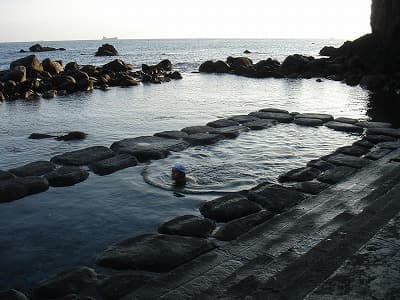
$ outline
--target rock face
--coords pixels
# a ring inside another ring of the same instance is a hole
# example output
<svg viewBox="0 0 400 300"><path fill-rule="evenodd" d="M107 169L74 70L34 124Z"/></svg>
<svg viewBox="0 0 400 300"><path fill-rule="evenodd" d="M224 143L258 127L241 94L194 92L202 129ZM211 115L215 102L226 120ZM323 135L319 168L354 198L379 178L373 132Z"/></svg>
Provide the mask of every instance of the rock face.
<svg viewBox="0 0 400 300"><path fill-rule="evenodd" d="M400 3L395 0L372 0L371 23L372 33L380 38L387 45L392 45L397 43L398 46L400 35L399 27L400 21Z"/></svg>
<svg viewBox="0 0 400 300"><path fill-rule="evenodd" d="M190 237L154 234L147 234L122 241L106 249L97 259L97 264L101 266L116 269L134 269L151 271L156 272L167 272L176 267L216 247L212 242L204 239Z"/></svg>
<svg viewBox="0 0 400 300"><path fill-rule="evenodd" d="M118 55L118 51L115 48L115 47L109 44L103 44L102 46L98 48L97 53L96 51L95 56L116 56Z"/></svg>
<svg viewBox="0 0 400 300"><path fill-rule="evenodd" d="M207 238L210 234L215 228L215 222L209 219L202 218L197 216L189 215L184 215L186 216L181 216L173 219L163 224L158 228L158 232L162 234L189 236L204 238Z"/></svg>

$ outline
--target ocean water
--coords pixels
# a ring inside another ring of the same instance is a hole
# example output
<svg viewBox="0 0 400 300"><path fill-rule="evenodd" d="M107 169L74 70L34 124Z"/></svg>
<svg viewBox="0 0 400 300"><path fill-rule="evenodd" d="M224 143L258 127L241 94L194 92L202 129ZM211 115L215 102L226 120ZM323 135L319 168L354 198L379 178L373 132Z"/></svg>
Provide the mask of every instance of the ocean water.
<svg viewBox="0 0 400 300"><path fill-rule="evenodd" d="M67 268L82 265L94 266L95 256L113 242L144 233L155 232L161 223L179 215L188 214L199 214L198 208L202 203L224 193L249 188L263 181L276 181L279 174L304 165L308 161L329 153L338 147L352 144L359 136L332 131L324 127L314 128L300 127L293 124L280 124L270 129L243 133L236 140L224 140L215 145L194 147L172 155L167 158L123 170L108 176L101 177L91 173L88 180L72 187L57 188L10 203L0 204L0 288L17 288L26 291L39 281ZM57 154L96 145L109 146L120 139L147 135L166 130L178 130L186 126L201 125L219 118L248 113L268 106L292 111L329 113L335 116L368 119L370 114L369 93L358 87L349 87L339 82L285 79L255 79L226 75L213 75L194 73L202 62L209 59L225 59L228 55L239 56L247 49L254 52L248 56L255 61L272 57L282 61L289 54L297 53L316 56L324 45L339 46L344 41L328 40L119 40L112 42L120 53L119 58L139 68L142 63L153 64L167 57L183 75L183 80L157 85L142 85L128 89L114 88L107 92L97 91L70 95L49 100L6 102L0 105L0 169L4 170L37 160L47 160ZM62 52L38 53L40 60L49 57L65 62L76 61L80 64L102 65L115 58L94 57L94 53L103 41L68 41L64 42L41 42L42 45L67 48ZM169 177L170 168L176 160L185 164L196 181L178 196L172 189ZM59 134L77 129L89 133L86 140L75 142L63 142L52 140L31 140L27 137L34 132ZM18 53L19 49L26 49L34 43L0 43L0 69L7 69L10 62L27 54Z"/></svg>

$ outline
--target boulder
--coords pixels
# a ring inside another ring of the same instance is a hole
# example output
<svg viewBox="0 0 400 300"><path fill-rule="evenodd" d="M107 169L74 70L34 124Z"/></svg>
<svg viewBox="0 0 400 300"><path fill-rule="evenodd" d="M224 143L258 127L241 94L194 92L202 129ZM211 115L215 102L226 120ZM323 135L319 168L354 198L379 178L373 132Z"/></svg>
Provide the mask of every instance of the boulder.
<svg viewBox="0 0 400 300"><path fill-rule="evenodd" d="M259 118L247 115L237 115L229 118L230 119L241 124L249 122L261 120Z"/></svg>
<svg viewBox="0 0 400 300"><path fill-rule="evenodd" d="M217 73L230 73L231 69L231 67L226 62L219 60L218 61L214 63L214 72Z"/></svg>
<svg viewBox="0 0 400 300"><path fill-rule="evenodd" d="M304 168L300 168L292 170L284 174L279 176L278 179L279 182L300 182L313 180L321 174L321 170L311 167L302 167Z"/></svg>
<svg viewBox="0 0 400 300"><path fill-rule="evenodd" d="M319 119L323 121L324 123L327 122L332 121L334 120L333 116L332 116L328 114L309 113L308 113L300 113L302 114L298 114L294 117L297 119L301 118L312 119Z"/></svg>
<svg viewBox="0 0 400 300"><path fill-rule="evenodd" d="M309 66L311 62L314 58L301 55L297 54L293 55L289 55L283 62L281 67L283 71L287 74L291 74L296 73L301 74L309 70Z"/></svg>
<svg viewBox="0 0 400 300"><path fill-rule="evenodd" d="M139 163L138 162L136 158L128 154L120 154L110 158L93 163L89 165L89 167L92 171L98 175L102 175L101 176L110 174L123 169L135 166Z"/></svg>
<svg viewBox="0 0 400 300"><path fill-rule="evenodd" d="M20 94L20 98L26 100L36 100L40 99L40 95L32 90L27 90L27 91Z"/></svg>
<svg viewBox="0 0 400 300"><path fill-rule="evenodd" d="M236 239L240 236L249 231L253 228L267 221L272 218L274 214L267 210L266 211L262 211L234 220L222 225L215 234L214 237L219 240L224 241L231 241Z"/></svg>
<svg viewBox="0 0 400 300"><path fill-rule="evenodd" d="M276 120L268 119L258 119L257 117L258 120L247 122L243 123L243 126L245 126L252 130L263 130L274 126L278 123Z"/></svg>
<svg viewBox="0 0 400 300"><path fill-rule="evenodd" d="M370 148L369 149L375 146L375 144L368 141L364 139L362 139L353 143L354 146L358 146L366 148Z"/></svg>
<svg viewBox="0 0 400 300"><path fill-rule="evenodd" d="M171 61L167 59L162 60L160 63L159 63L156 65L157 69L164 71L172 71L173 66L172 65Z"/></svg>
<svg viewBox="0 0 400 300"><path fill-rule="evenodd" d="M363 128L352 124L345 123L333 121L330 121L324 124L324 125L329 128L332 129L339 131L355 133L361 133L363 132Z"/></svg>
<svg viewBox="0 0 400 300"><path fill-rule="evenodd" d="M65 48L57 48L45 46L41 46L40 44L33 44L29 49L30 52L40 52L55 51L59 50L60 51L65 51Z"/></svg>
<svg viewBox="0 0 400 300"><path fill-rule="evenodd" d="M64 71L64 70L61 64L57 62L50 59L51 58L47 58L41 62L44 70L52 75L56 75Z"/></svg>
<svg viewBox="0 0 400 300"><path fill-rule="evenodd" d="M15 67L4 75L0 80L4 82L10 80L14 82L19 83L25 81L27 78L27 71L25 66L17 66Z"/></svg>
<svg viewBox="0 0 400 300"><path fill-rule="evenodd" d="M65 165L70 165L77 166L88 165L94 162L106 159L111 157L115 155L113 151L106 147L100 146L91 147L62 154L56 156L51 159L51 162L58 164Z"/></svg>
<svg viewBox="0 0 400 300"><path fill-rule="evenodd" d="M170 78L174 80L179 80L183 78L183 77L180 72L176 71L173 72L168 74L165 74Z"/></svg>
<svg viewBox="0 0 400 300"><path fill-rule="evenodd" d="M25 165L23 166L12 169L9 170L9 172L19 177L40 176L41 176L54 170L56 167L54 164L48 161L37 161Z"/></svg>
<svg viewBox="0 0 400 300"><path fill-rule="evenodd" d="M51 278L42 282L35 288L33 292L36 297L49 298L60 298L70 294L78 293L84 290L89 288L94 287L97 282L97 273L93 269L86 267L80 267L62 272Z"/></svg>
<svg viewBox="0 0 400 300"><path fill-rule="evenodd" d="M324 124L324 121L320 119L310 118L295 118L294 121L295 124L303 126L309 126L313 127L316 126L320 126Z"/></svg>
<svg viewBox="0 0 400 300"><path fill-rule="evenodd" d="M242 68L246 68L254 66L252 60L246 57L233 57L229 56L226 61L233 70L236 70Z"/></svg>
<svg viewBox="0 0 400 300"><path fill-rule="evenodd" d="M117 153L121 154L124 153L130 154L134 156L141 162L143 162L154 159L159 159L164 158L169 155L170 151L181 151L189 147L188 143L184 141L153 136L143 136L141 137L125 139L112 144L111 149Z"/></svg>
<svg viewBox="0 0 400 300"><path fill-rule="evenodd" d="M143 286L150 283L158 277L155 273L139 271L133 271L126 273L116 274L106 278L100 282L97 286L97 291L103 299L108 300L117 300L128 294L133 292Z"/></svg>
<svg viewBox="0 0 400 300"><path fill-rule="evenodd" d="M188 134L182 131L165 131L163 132L155 133L154 136L165 138L174 139L182 139L188 136Z"/></svg>
<svg viewBox="0 0 400 300"><path fill-rule="evenodd" d="M220 134L206 133L194 133L196 134L191 134L184 138L184 140L188 143L193 146L202 145L209 145L214 144L222 139L224 137Z"/></svg>
<svg viewBox="0 0 400 300"><path fill-rule="evenodd" d="M204 73L213 73L216 71L215 67L215 63L212 61L207 61L203 63L202 63L199 68L199 72Z"/></svg>
<svg viewBox="0 0 400 300"><path fill-rule="evenodd" d="M186 127L180 130L182 131L190 135L190 134L207 133L208 133L214 129L213 127L207 126L189 126L191 127Z"/></svg>
<svg viewBox="0 0 400 300"><path fill-rule="evenodd" d="M75 70L77 71L73 71L69 72L70 76L72 76L75 80L75 81L79 82L77 81L84 79L89 80L90 78L88 74L88 73L85 72L80 70Z"/></svg>
<svg viewBox="0 0 400 300"><path fill-rule="evenodd" d="M320 193L324 190L329 187L329 184L318 182L301 182L294 185L293 188L299 191L307 194L316 195Z"/></svg>
<svg viewBox="0 0 400 300"><path fill-rule="evenodd" d="M369 148L358 146L352 145L354 146L347 146L341 147L336 150L337 153L341 153L353 156L361 157L363 155L369 152Z"/></svg>
<svg viewBox="0 0 400 300"><path fill-rule="evenodd" d="M241 132L249 131L248 127L244 126L229 126L231 127L226 127L216 128L209 133L213 134L222 135L224 138L231 139L238 137Z"/></svg>
<svg viewBox="0 0 400 300"><path fill-rule="evenodd" d="M84 65L80 70L80 71L85 73L89 76L97 76L102 68L91 65ZM119 60L115 60L112 62L108 64L112 64L109 66L113 66L113 64L112 63L117 61ZM111 71L108 69L106 69L106 71ZM115 65L118 65L116 62ZM130 66L132 65L128 65L126 66Z"/></svg>
<svg viewBox="0 0 400 300"><path fill-rule="evenodd" d="M400 148L400 141L392 141L390 142L386 142L378 143L376 146L383 149L388 149L395 150Z"/></svg>
<svg viewBox="0 0 400 300"><path fill-rule="evenodd" d="M392 149L377 148L377 149L372 150L371 152L364 156L364 158L372 160L377 160L382 158L392 152Z"/></svg>
<svg viewBox="0 0 400 300"><path fill-rule="evenodd" d="M340 118L335 118L334 121L344 123L351 124L355 125L354 124L358 123L358 120L356 119L344 117L338 117Z"/></svg>
<svg viewBox="0 0 400 300"><path fill-rule="evenodd" d="M204 218L192 215L185 215L173 219L163 224L158 228L158 232L162 234L176 235L198 237L203 238L207 238L216 227L215 222L209 219Z"/></svg>
<svg viewBox="0 0 400 300"><path fill-rule="evenodd" d="M96 51L95 56L117 56L118 54L118 52L113 45L107 44L103 44L102 46L98 48L97 53Z"/></svg>
<svg viewBox="0 0 400 300"><path fill-rule="evenodd" d="M238 124L239 123L231 119L218 119L218 120L207 123L206 125L210 127L217 128L228 127L233 126L237 126Z"/></svg>
<svg viewBox="0 0 400 300"><path fill-rule="evenodd" d="M324 158L329 162L339 166L346 166L358 169L362 168L369 164L369 160L353 156L342 154L335 154Z"/></svg>
<svg viewBox="0 0 400 300"><path fill-rule="evenodd" d="M45 91L42 95L43 98L46 99L51 99L55 97L56 97L57 93L57 91L55 90L47 90L49 91Z"/></svg>
<svg viewBox="0 0 400 300"><path fill-rule="evenodd" d="M0 202L7 202L17 200L26 196L46 191L49 187L49 183L45 178L39 177L25 177L21 178L14 178L0 181Z"/></svg>
<svg viewBox="0 0 400 300"><path fill-rule="evenodd" d="M391 136L383 135L379 135L367 134L365 137L366 140L372 143L374 143L391 142L396 140L397 139Z"/></svg>
<svg viewBox="0 0 400 300"><path fill-rule="evenodd" d="M20 66L24 66L26 69L29 76L33 75L35 73L39 73L43 72L43 66L35 55L31 55L26 57L25 57L12 62L10 65L10 70L12 70L16 67Z"/></svg>
<svg viewBox="0 0 400 300"><path fill-rule="evenodd" d="M125 72L131 70L132 70L132 65L126 63L119 59L116 59L111 62L104 65L103 64L103 69L106 70L108 70L116 72Z"/></svg>
<svg viewBox="0 0 400 300"><path fill-rule="evenodd" d="M388 128L392 127L392 125L391 123L383 122L379 122L365 121L361 121L354 124L360 127L367 128Z"/></svg>
<svg viewBox="0 0 400 300"><path fill-rule="evenodd" d="M11 173L6 171L0 170L0 180L4 180L11 179L16 177L15 175Z"/></svg>
<svg viewBox="0 0 400 300"><path fill-rule="evenodd" d="M83 132L79 131L72 131L65 135L59 136L56 139L56 140L61 141L81 140L85 139L87 136L87 134Z"/></svg>
<svg viewBox="0 0 400 300"><path fill-rule="evenodd" d="M263 108L265 109L261 109L260 112L266 112L279 113L288 114L290 113L286 110L274 108Z"/></svg>
<svg viewBox="0 0 400 300"><path fill-rule="evenodd" d="M65 167L61 167L52 172L45 175L45 176L49 183L53 187L60 187L71 186L86 180L90 174L85 170L81 169L78 167L70 166Z"/></svg>
<svg viewBox="0 0 400 300"><path fill-rule="evenodd" d="M59 92L58 92L60 95L60 91L63 90L67 91L69 93L75 92L77 88L76 85L76 81L72 76L68 76L60 75L62 76L57 76L52 78L52 81L54 85Z"/></svg>
<svg viewBox="0 0 400 300"><path fill-rule="evenodd" d="M0 300L28 300L28 298L22 293L16 290L11 289L9 290L4 290L0 291Z"/></svg>
<svg viewBox="0 0 400 300"><path fill-rule="evenodd" d="M382 135L391 136L396 138L400 138L400 129L390 128L370 128L368 129L367 130L367 135Z"/></svg>
<svg viewBox="0 0 400 300"><path fill-rule="evenodd" d="M266 209L276 213L280 213L290 208L299 203L305 199L305 195L293 189L278 185L266 182L259 185L248 191L248 199L255 202L259 204Z"/></svg>
<svg viewBox="0 0 400 300"><path fill-rule="evenodd" d="M133 269L150 271L155 272L167 272L180 265L189 261L202 254L216 247L213 243L205 239L191 237L153 234L147 234L125 240L111 246L98 256L96 263L103 267L118 269Z"/></svg>
<svg viewBox="0 0 400 300"><path fill-rule="evenodd" d="M127 87L136 86L140 84L140 81L137 79L131 76L123 76L120 81L119 84L121 87Z"/></svg>
<svg viewBox="0 0 400 300"><path fill-rule="evenodd" d="M32 139L42 139L53 138L56 136L52 135L39 133L33 133L27 138Z"/></svg>
<svg viewBox="0 0 400 300"><path fill-rule="evenodd" d="M337 56L338 52L338 49L332 46L325 46L320 50L319 54L322 56L334 57Z"/></svg>
<svg viewBox="0 0 400 300"><path fill-rule="evenodd" d="M335 184L345 179L353 174L358 170L356 169L351 167L343 166L337 166L326 171L317 178L320 181L329 184Z"/></svg>
<svg viewBox="0 0 400 300"><path fill-rule="evenodd" d="M248 115L262 119L270 119L275 120L279 122L285 123L289 123L293 121L293 116L289 114L285 113L269 112L264 112L258 111L260 112L253 112Z"/></svg>
<svg viewBox="0 0 400 300"><path fill-rule="evenodd" d="M71 62L67 63L67 64L64 69L66 73L67 72L74 73L74 72L79 71L79 65L75 62Z"/></svg>
<svg viewBox="0 0 400 300"><path fill-rule="evenodd" d="M202 215L217 222L226 222L249 215L250 214L255 213L261 210L261 207L257 204L249 200L244 196L240 194L231 194L224 196L205 203L199 208Z"/></svg>

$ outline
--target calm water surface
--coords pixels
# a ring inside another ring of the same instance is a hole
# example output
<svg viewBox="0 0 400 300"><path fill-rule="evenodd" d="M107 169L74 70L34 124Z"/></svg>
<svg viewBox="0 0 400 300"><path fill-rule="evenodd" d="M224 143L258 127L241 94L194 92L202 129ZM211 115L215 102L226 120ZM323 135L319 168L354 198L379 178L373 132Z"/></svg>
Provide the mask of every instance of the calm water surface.
<svg viewBox="0 0 400 300"><path fill-rule="evenodd" d="M103 177L91 174L88 180L73 187L51 188L48 192L28 197L11 203L1 204L0 215L0 288L12 287L26 290L35 283L63 269L79 265L92 265L97 254L113 242L136 235L155 231L161 222L182 214L198 214L198 206L222 193L251 187L264 180L275 181L278 175L293 168L303 166L307 161L329 153L338 147L353 143L358 136L336 132L325 128L307 128L289 124L282 124L267 130L246 132L234 140L224 140L212 146L194 147L161 160L131 168ZM121 54L120 58L137 66L143 63L154 63L168 57L183 74L184 80L158 85L141 85L131 89L114 88L107 92L95 91L48 100L7 102L0 105L0 169L4 170L40 159L47 160L57 154L96 145L110 146L114 142L124 138L153 134L159 131L180 129L186 126L201 125L213 120L238 114L245 114L267 107L283 108L290 111L330 113L336 116L366 118L368 93L358 87L352 88L337 82L325 81L319 84L314 80L254 79L224 75L208 75L192 73L205 59L223 59L230 55L240 55L246 48L257 53L249 55L256 61L271 56L281 60L287 55L294 53L316 55L322 46L328 44L338 45L341 41L281 40L202 40L148 41L113 41ZM49 46L68 48L65 52L39 53L40 58L50 57L68 62L74 60L82 64L103 64L112 59L93 57L94 52L102 41L45 42ZM169 171L174 161L182 161L197 182L188 186L184 197L178 197L170 190ZM80 130L89 134L87 140L76 142L61 142L53 140L31 140L27 138L33 132L60 134L72 130ZM0 69L7 68L10 62L25 55L16 52L22 48L28 48L32 43L0 44Z"/></svg>

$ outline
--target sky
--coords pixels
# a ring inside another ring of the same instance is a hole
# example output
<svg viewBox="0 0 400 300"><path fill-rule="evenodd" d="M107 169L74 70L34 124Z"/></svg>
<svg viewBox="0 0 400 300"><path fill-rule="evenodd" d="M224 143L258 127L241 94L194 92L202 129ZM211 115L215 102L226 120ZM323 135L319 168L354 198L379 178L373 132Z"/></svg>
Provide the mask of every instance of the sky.
<svg viewBox="0 0 400 300"><path fill-rule="evenodd" d="M12 41L91 40L100 39L104 36L123 38L142 38L146 39L159 38L328 38L353 39L370 31L370 0L337 0L333 1L317 0L249 0L245 1L209 0L193 1L185 0L24 0L0 0L0 42Z"/></svg>

